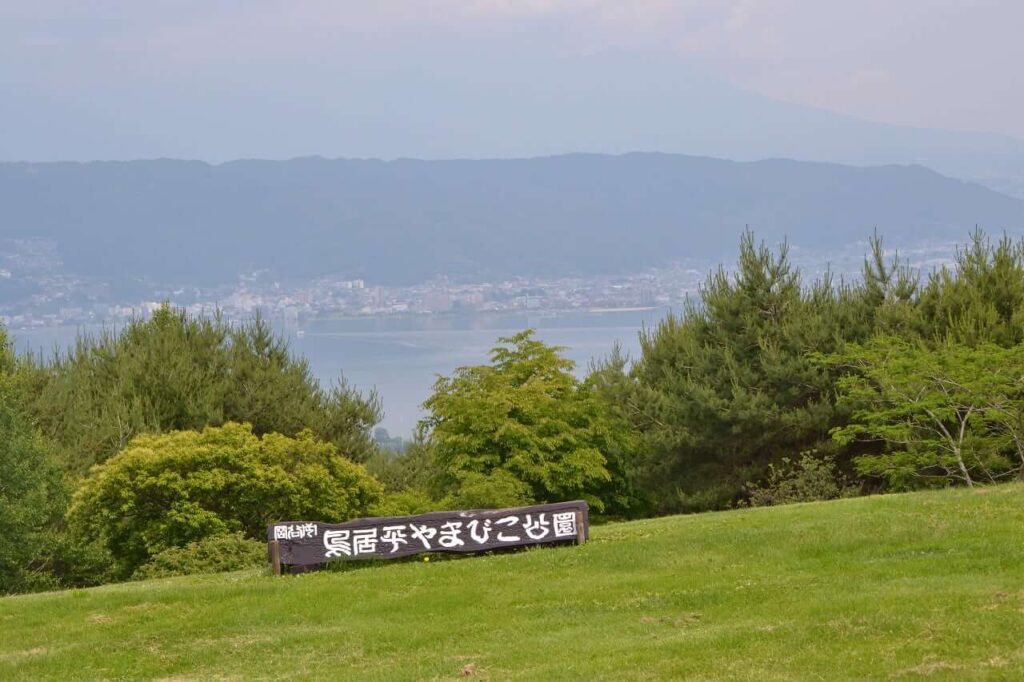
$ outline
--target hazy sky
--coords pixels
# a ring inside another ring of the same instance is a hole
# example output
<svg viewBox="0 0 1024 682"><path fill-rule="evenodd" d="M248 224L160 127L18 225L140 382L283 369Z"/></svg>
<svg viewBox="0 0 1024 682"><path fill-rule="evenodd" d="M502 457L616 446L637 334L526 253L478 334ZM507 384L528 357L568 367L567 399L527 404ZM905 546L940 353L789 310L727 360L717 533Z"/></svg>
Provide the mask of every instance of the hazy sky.
<svg viewBox="0 0 1024 682"><path fill-rule="evenodd" d="M417 109L423 84L447 69L456 74L451 87L473 88L475 78L485 82L497 64L516 67L522 81L543 73L546 61L600 55L658 54L685 69L778 99L820 107L885 123L1007 133L1024 139L1024 39L1024 3L1019 0L724 0L720 2L623 0L311 0L135 0L115 3L90 0L7 0L0 5L0 108L9 110L3 156L45 159L107 153L108 158L186 154L215 159L227 155L276 156L316 152L300 131L287 132L288 121L309 120L310 129L355 110L351 102L386 98L389 109ZM258 114L259 125L246 128L246 108ZM93 135L97 142L92 148L81 141ZM323 153L340 153L328 144Z"/></svg>

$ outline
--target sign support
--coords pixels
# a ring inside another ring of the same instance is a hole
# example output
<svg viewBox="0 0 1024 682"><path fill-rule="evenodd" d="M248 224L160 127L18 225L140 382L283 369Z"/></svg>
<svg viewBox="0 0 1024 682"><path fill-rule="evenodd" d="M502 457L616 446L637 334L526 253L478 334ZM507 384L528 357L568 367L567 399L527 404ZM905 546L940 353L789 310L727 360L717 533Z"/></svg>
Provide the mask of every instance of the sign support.
<svg viewBox="0 0 1024 682"><path fill-rule="evenodd" d="M269 553L271 566L273 574L277 576L281 576L282 570L280 551L280 545L278 540L271 540L269 543Z"/></svg>

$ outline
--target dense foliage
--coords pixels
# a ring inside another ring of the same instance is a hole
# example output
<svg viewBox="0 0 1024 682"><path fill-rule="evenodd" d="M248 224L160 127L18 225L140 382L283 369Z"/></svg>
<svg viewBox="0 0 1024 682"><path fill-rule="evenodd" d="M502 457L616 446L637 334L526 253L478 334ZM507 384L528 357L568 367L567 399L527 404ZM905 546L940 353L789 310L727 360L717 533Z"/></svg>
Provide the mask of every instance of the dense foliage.
<svg viewBox="0 0 1024 682"><path fill-rule="evenodd" d="M830 394L835 378L807 356L810 351L837 351L845 341L866 338L871 330L864 293L834 284L827 278L805 286L798 271L790 264L785 247L777 254L755 243L749 232L741 242L740 259L735 274L720 269L709 277L698 301L691 302L678 316L671 315L641 338L641 354L631 372L635 390L630 397L635 423L646 436L650 454L645 467L647 485L657 490L659 508L665 511L718 507L740 500L743 482L760 477L770 463L820 444L839 417Z"/></svg>
<svg viewBox="0 0 1024 682"><path fill-rule="evenodd" d="M1024 245L1004 239L994 245L978 232L951 264L930 274L924 281L896 258L886 258L879 239L874 239L860 282L835 282L827 275L808 284L790 261L785 244L777 253L757 243L748 232L741 241L739 262L733 273L721 268L710 275L697 300L641 336L641 356L618 372L603 367L602 396L643 434L639 479L663 512L707 509L745 503L753 490L746 482L763 480L786 458L812 450L834 458L837 474L857 472L864 487L924 485L909 479L928 468L927 484L967 481L961 467L923 468L922 458L935 463L934 443L924 446L881 436L879 430L902 428L896 415L907 407L897 395L882 396L874 408L891 410L888 415L870 415L863 403L869 384L884 393L885 380L914 379L913 372L929 369L931 361L951 363L979 373L1001 363L998 381L976 386L990 406L985 414L1000 423L967 433L973 444L1001 442L972 465L984 479L999 479L1012 471L1016 393L1011 389L1024 373L1016 350L998 354L995 348L1016 349L1024 333ZM879 338L902 339L905 344L884 366L878 366ZM822 362L823 355L848 361Z"/></svg>
<svg viewBox="0 0 1024 682"><path fill-rule="evenodd" d="M214 535L192 542L183 547L172 547L164 550L134 572L131 578L139 580L174 576L221 572L262 567L267 563L267 543L247 538L240 533Z"/></svg>
<svg viewBox="0 0 1024 682"><path fill-rule="evenodd" d="M835 499L856 495L857 488L849 484L846 476L837 468L834 456L805 451L796 459L785 457L777 464L770 464L766 479L761 482L748 482L747 487L749 495L747 502L750 506L774 506L795 503Z"/></svg>
<svg viewBox="0 0 1024 682"><path fill-rule="evenodd" d="M615 442L622 437L590 386L579 381L572 373L573 363L560 355L560 349L535 340L530 330L500 340L491 353L491 364L459 368L453 376L439 378L430 397L423 405L431 412L426 422L436 465L459 500L468 506L507 506L527 502L548 502L584 497L599 511L605 508L605 495L622 477L615 460L608 457L617 450Z"/></svg>
<svg viewBox="0 0 1024 682"><path fill-rule="evenodd" d="M126 449L91 471L74 495L68 520L77 534L98 540L116 561L119 575L127 576L160 552L216 535L241 531L248 538L264 540L268 523L284 519L315 519L334 523L365 514L381 499L381 486L360 466L341 456L332 444L318 440L308 430L293 438L278 434L255 435L249 426L231 423L226 426L135 437Z"/></svg>
<svg viewBox="0 0 1024 682"><path fill-rule="evenodd" d="M863 439L883 443L882 452L856 458L857 469L862 475L882 477L896 490L959 481L971 487L976 481L993 482L1023 472L1024 452L1024 345L1005 348L987 342L972 348L961 344L943 343L931 348L919 341L914 343L891 337L875 337L869 344L854 346L831 361L850 370L837 381L841 401L851 407L850 423L834 430L833 437L844 445Z"/></svg>
<svg viewBox="0 0 1024 682"><path fill-rule="evenodd" d="M45 570L44 548L50 544L50 531L61 517L65 500L65 491L60 472L43 440L36 432L28 416L18 402L14 385L16 378L11 374L14 364L4 331L0 330L0 592L31 589L48 586L52 582Z"/></svg>
<svg viewBox="0 0 1024 682"><path fill-rule="evenodd" d="M348 457L362 462L374 452L369 430L380 418L379 402L374 394L365 399L342 382L328 391L319 386L304 359L293 357L284 341L275 335L262 317L235 327L220 319L194 318L164 305L148 319L134 321L119 332L108 331L96 337L82 336L69 352L24 368L32 377L28 403L43 433L60 445L68 471L81 474L121 450L136 434L201 428L233 421L250 423L257 434L276 432L293 436L306 429L338 446Z"/></svg>

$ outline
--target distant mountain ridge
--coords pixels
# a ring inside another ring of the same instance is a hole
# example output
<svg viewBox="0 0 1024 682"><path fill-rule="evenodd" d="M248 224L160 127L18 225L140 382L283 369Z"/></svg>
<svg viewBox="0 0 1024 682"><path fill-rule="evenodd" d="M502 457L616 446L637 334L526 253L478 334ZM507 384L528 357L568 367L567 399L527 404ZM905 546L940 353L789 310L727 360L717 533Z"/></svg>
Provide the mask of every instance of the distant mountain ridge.
<svg viewBox="0 0 1024 682"><path fill-rule="evenodd" d="M743 162L658 153L634 153L618 156L582 154L512 160L396 161L308 158L280 161L241 160L222 164L169 160L79 163L0 163L0 238L53 239L67 271L108 279L140 278L163 283L215 284L233 281L240 272L267 267L284 278L306 278L336 273L386 284L414 283L438 275L480 279L520 275L570 275L634 271L686 258L729 258L745 225L770 242L787 238L801 247L832 247L863 239L876 228L893 243L962 238L977 224L991 232L1024 233L1024 201L917 166L860 167L782 160Z"/></svg>
<svg viewBox="0 0 1024 682"><path fill-rule="evenodd" d="M519 158L581 152L617 154L644 151L698 155L742 161L779 157L856 165L919 164L949 176L976 181L1024 199L1024 140L998 133L931 129L888 124L772 98L737 86L671 52L607 50L577 55L527 51L509 58L458 50L449 54L423 54L415 65L382 64L370 60L351 70L313 64L290 76L285 98L278 82L268 80L241 96L237 88L222 82L212 88L201 74L180 88L168 88L165 82L142 83L128 98L124 93L92 94L87 100L46 97L25 83L0 90L0 110L11 134L0 136L0 159L40 161L168 157L219 160L254 157L282 159L311 154L352 158Z"/></svg>

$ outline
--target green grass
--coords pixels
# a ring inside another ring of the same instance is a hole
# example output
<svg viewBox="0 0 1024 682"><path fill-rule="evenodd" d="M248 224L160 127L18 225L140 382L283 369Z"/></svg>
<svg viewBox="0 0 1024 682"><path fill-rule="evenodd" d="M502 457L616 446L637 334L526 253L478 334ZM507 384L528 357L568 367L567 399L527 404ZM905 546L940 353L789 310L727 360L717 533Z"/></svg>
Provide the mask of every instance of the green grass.
<svg viewBox="0 0 1024 682"><path fill-rule="evenodd" d="M1009 485L977 491L944 491L669 518L597 527L588 545L455 560L379 565L360 570L278 578L252 572L132 583L94 589L0 599L0 679L138 678L201 679L537 679L736 679L740 680L933 679L1024 679L1024 485Z"/></svg>

